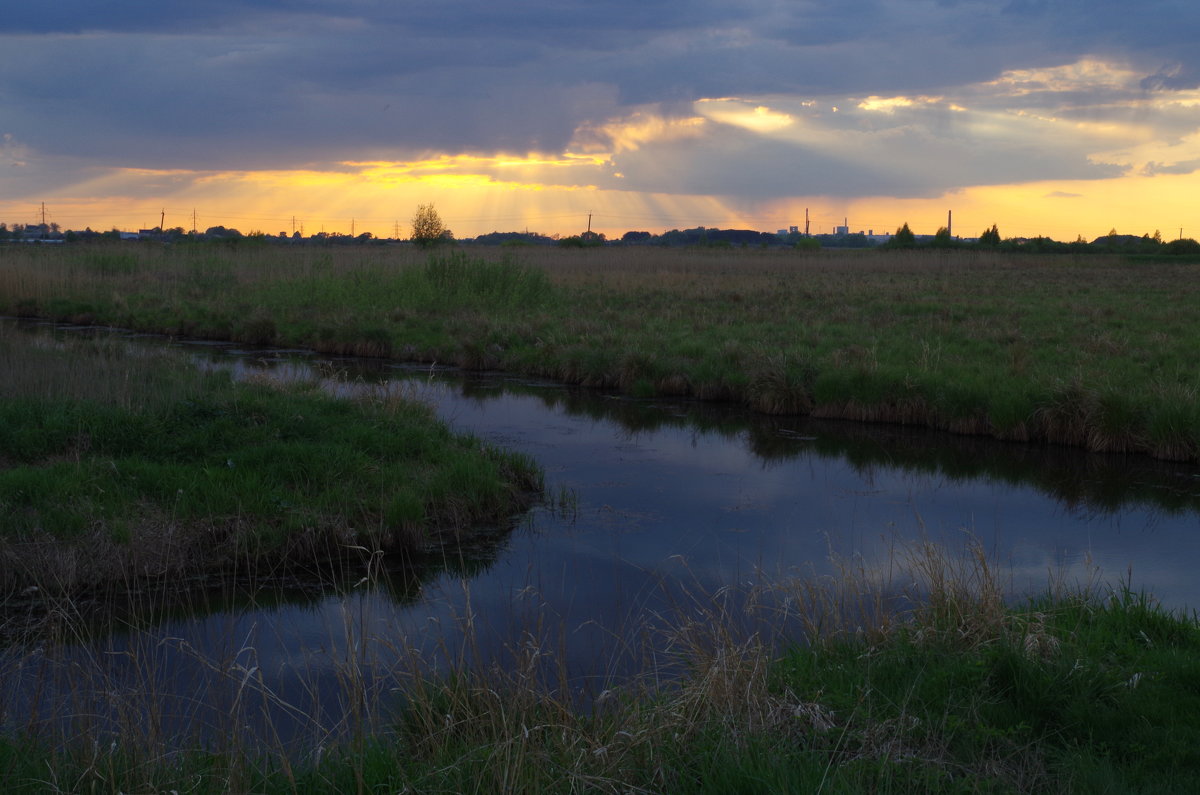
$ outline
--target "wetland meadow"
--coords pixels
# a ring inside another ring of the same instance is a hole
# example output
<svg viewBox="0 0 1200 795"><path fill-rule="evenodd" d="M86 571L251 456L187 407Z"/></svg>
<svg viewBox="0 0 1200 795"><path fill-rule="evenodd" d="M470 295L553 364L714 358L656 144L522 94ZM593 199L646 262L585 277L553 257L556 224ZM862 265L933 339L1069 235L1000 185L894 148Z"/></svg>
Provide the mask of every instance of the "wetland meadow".
<svg viewBox="0 0 1200 795"><path fill-rule="evenodd" d="M743 249L599 248L453 249L437 252L387 246L337 249L259 245L7 248L0 277L0 313L252 344L302 346L322 353L376 356L536 375L640 396L673 395L742 403L760 412L899 422L1022 441L1048 441L1100 451L1139 452L1176 460L1197 460L1200 448L1196 263L1132 260L1116 255L1017 255L977 249L825 252Z"/></svg>
<svg viewBox="0 0 1200 795"><path fill-rule="evenodd" d="M1200 518L1200 265L1100 255L1023 255L964 249L848 252L612 247L597 249L266 246L239 244L0 247L0 676L0 784L9 792L379 792L1193 792L1200 781L1200 597L1190 576Z"/></svg>

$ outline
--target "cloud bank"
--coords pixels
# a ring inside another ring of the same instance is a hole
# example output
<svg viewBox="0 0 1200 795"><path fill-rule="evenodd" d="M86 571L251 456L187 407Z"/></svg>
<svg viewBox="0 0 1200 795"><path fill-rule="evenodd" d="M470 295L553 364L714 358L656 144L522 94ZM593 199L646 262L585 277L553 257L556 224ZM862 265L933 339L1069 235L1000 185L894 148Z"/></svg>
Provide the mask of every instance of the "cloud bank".
<svg viewBox="0 0 1200 795"><path fill-rule="evenodd" d="M1189 174L1200 168L1200 50L1200 7L1180 1L1154 0L1131 7L1108 0L808 0L749 0L736 4L711 0L529 0L500 4L461 0L414 4L364 0L234 0L106 4L68 0L24 8L0 29L0 200L74 188L113 169L211 174L229 171L355 171L354 163L420 163L443 155L462 159L445 170L508 182L515 169L496 164L504 156L527 157L522 183L766 202L796 195L929 197L974 186L1036 181Z"/></svg>

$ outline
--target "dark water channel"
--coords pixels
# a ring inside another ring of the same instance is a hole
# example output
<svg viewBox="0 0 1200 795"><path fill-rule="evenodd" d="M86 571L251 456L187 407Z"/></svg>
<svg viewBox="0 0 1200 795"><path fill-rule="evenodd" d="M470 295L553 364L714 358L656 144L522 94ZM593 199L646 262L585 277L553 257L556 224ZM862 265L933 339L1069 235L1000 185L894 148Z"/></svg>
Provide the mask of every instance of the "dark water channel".
<svg viewBox="0 0 1200 795"><path fill-rule="evenodd" d="M757 416L737 408L676 401L637 400L499 374L468 374L435 368L337 360L333 366L365 384L393 383L433 403L450 426L533 456L546 470L547 504L536 507L509 529L495 529L457 558L350 572L340 587L325 591L299 583L290 591L198 599L198 609L148 626L120 628L70 650L32 654L7 684L10 722L22 708L93 716L99 731L139 693L153 693L168 731L187 736L226 726L225 716L245 710L244 725L313 747L345 730L356 700L385 700L414 656L436 669L464 651L459 630L468 620L473 628L472 659L501 660L534 642L569 672L580 693L597 694L645 661L645 619L680 605L682 587L693 594L806 571L829 572L829 553L858 557L866 567L887 567L898 541L927 537L959 550L973 536L1008 569L1017 593L1041 591L1051 572L1086 581L1097 568L1103 581L1148 589L1170 607L1200 607L1200 468L1131 457L1097 455L1064 448L1013 444L897 427ZM245 374L265 370L294 375L311 366L304 354L187 344L201 361Z"/></svg>

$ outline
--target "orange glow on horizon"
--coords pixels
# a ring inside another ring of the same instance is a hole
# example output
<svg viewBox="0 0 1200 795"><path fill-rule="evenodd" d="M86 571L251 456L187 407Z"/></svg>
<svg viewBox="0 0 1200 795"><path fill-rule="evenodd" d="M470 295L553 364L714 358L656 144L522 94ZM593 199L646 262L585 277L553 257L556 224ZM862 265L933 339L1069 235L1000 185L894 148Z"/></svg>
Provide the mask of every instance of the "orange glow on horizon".
<svg viewBox="0 0 1200 795"><path fill-rule="evenodd" d="M462 238L490 232L524 230L566 235L582 232L591 213L593 230L615 238L630 230L661 231L698 226L756 229L769 232L803 223L806 207L817 221L812 230L829 232L847 217L852 230L888 234L906 222L919 234L932 234L953 210L955 234L972 238L995 222L1005 237L1048 236L1058 240L1093 239L1114 228L1133 235L1160 231L1167 240L1179 235L1200 239L1200 226L1191 222L1190 209L1200 183L1200 174L1164 174L1083 181L1055 181L968 188L943 196L925 199L800 197L763 202L753 206L716 196L654 194L541 182L502 181L487 173L439 173L423 164L353 163L361 171L328 171L203 173L126 170L87 183L95 198L74 191L46 198L48 218L65 229L154 228L165 209L167 226L190 229L195 211L199 230L216 225L263 232L291 231L293 218L307 236L322 230L344 234L370 232L380 237L392 237L398 224L402 238L407 235L407 223L418 204L434 203L449 227ZM0 216L10 224L38 222L36 203L0 202ZM147 178L159 185L167 177L179 190L163 198L136 199L136 184ZM532 162L506 160L502 168L571 168L576 161L539 158Z"/></svg>

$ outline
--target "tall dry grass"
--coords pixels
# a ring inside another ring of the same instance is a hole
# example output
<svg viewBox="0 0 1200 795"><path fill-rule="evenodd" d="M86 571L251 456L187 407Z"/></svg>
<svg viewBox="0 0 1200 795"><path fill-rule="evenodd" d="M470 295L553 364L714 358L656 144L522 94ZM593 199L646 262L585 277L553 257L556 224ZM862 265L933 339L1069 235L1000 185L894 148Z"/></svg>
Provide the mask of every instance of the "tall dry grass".
<svg viewBox="0 0 1200 795"><path fill-rule="evenodd" d="M10 322L0 322L0 392L0 400L27 399L76 401L88 400L133 410L178 401L196 394L200 387L193 367L174 352L161 348L130 346L128 341L101 333L97 336L68 339L25 332Z"/></svg>

